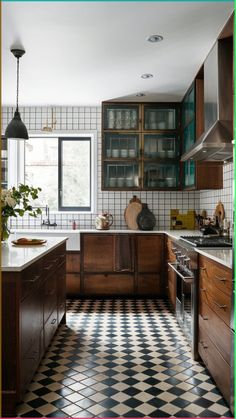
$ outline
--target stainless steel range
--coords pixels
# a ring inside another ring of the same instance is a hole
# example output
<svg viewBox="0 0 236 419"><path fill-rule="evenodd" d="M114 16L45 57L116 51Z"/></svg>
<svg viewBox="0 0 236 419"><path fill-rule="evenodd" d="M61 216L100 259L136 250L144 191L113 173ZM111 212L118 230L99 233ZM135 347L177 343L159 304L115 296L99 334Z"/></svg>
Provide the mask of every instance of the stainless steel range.
<svg viewBox="0 0 236 419"><path fill-rule="evenodd" d="M210 248L214 247L232 247L232 241L226 237L181 236L181 239L173 242L172 252L177 256L175 262L169 262L168 265L176 273L176 317L179 324L190 344L193 358L198 359L198 337L197 333L198 327L198 293L199 289L198 284L198 256L194 249L198 247Z"/></svg>

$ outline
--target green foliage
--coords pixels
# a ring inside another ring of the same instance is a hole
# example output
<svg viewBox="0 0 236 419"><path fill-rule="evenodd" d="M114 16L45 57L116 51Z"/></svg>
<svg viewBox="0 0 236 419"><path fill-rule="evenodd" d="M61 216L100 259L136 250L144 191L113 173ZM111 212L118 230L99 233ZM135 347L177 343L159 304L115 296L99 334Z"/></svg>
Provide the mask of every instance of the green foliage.
<svg viewBox="0 0 236 419"><path fill-rule="evenodd" d="M18 188L13 187L12 189L8 190L1 190L1 214L2 218L13 216L13 217L22 216L27 212L28 212L30 216L37 217L37 215L41 214L42 212L40 208L33 209L30 201L37 199L38 195L42 188L36 188L28 186L29 185L20 184Z"/></svg>

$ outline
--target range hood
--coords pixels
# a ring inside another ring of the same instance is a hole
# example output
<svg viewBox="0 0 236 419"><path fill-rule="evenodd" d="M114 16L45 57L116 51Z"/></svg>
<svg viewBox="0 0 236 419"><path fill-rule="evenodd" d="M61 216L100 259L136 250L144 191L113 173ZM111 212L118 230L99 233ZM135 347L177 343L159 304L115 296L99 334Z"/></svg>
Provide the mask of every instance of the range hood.
<svg viewBox="0 0 236 419"><path fill-rule="evenodd" d="M232 158L233 152L233 98L232 94L233 84L233 55L232 38L218 40L214 46L206 59L204 66L204 119L205 131L185 154L182 154L181 161L191 160L200 161L223 161Z"/></svg>

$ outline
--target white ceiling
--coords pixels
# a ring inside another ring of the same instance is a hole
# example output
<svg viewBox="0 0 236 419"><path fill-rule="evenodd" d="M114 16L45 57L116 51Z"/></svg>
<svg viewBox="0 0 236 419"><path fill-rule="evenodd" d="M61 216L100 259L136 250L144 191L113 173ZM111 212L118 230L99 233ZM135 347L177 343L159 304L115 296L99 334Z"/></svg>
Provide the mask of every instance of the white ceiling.
<svg viewBox="0 0 236 419"><path fill-rule="evenodd" d="M180 101L200 67L222 28L233 10L233 2L103 2L27 2L2 2L2 105L15 105L16 73L16 60L9 51L12 46L23 46L27 53L20 59L20 105L58 106L63 105L99 105L103 100L118 99L137 100L136 92L145 92L144 101ZM161 43L151 44L145 40L151 34L160 34L165 38ZM139 77L143 73L152 73L154 77L145 81Z"/></svg>

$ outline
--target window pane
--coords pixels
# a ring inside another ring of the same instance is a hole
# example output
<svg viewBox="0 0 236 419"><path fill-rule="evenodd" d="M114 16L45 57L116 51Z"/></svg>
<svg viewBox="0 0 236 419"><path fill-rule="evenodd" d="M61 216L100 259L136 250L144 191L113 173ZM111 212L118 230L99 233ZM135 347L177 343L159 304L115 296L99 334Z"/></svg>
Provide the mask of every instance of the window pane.
<svg viewBox="0 0 236 419"><path fill-rule="evenodd" d="M89 210L91 206L90 202L91 198L90 184L91 186L90 173L91 168L90 155L90 138L80 139L69 140L61 139L62 143L61 155L62 157L62 184L61 207L79 208L84 207Z"/></svg>
<svg viewBox="0 0 236 419"><path fill-rule="evenodd" d="M58 138L31 138L25 142L25 183L33 186L42 188L42 192L40 192L40 198L37 202L34 201L33 205L45 206L47 204L51 210L56 211L58 210Z"/></svg>

